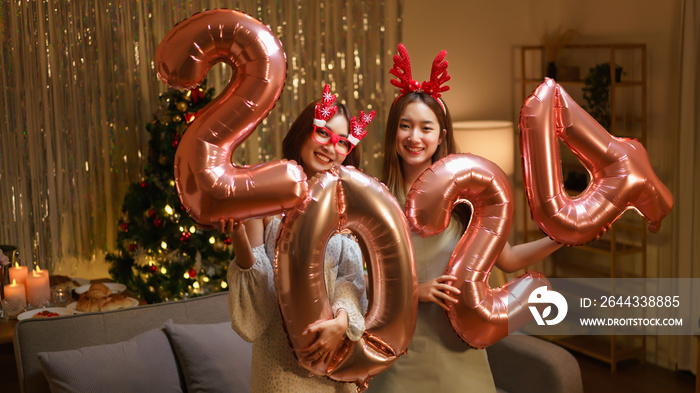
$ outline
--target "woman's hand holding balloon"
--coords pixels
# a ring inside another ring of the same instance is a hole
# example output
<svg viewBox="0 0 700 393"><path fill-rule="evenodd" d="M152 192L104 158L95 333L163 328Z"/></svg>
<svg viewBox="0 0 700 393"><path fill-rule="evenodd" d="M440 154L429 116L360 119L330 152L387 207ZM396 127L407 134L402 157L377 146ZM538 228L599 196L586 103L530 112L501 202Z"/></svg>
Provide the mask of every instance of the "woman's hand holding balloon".
<svg viewBox="0 0 700 393"><path fill-rule="evenodd" d="M348 315L344 310L340 310L334 319L317 322L304 331L303 335L313 334L317 334L317 339L308 347L301 351L305 360L312 362L312 364L316 364L322 361L327 363L331 361L332 357L338 348L348 327Z"/></svg>
<svg viewBox="0 0 700 393"><path fill-rule="evenodd" d="M231 235L240 235L240 232L245 230L245 228L240 221L230 218L227 221L220 217L217 229L222 233L225 233Z"/></svg>
<svg viewBox="0 0 700 393"><path fill-rule="evenodd" d="M457 278L451 275L443 275L432 280L418 284L418 299L422 302L433 302L437 304L446 311L448 311L448 303L446 302L458 303L458 300L450 295L450 292L456 295L461 294L460 290L448 283L456 280Z"/></svg>
<svg viewBox="0 0 700 393"><path fill-rule="evenodd" d="M236 257L235 261L241 269L249 269L255 263L255 259L252 248L263 244L263 236L264 228L262 227L263 223L261 219L248 220L245 224L239 220L231 218L227 220L220 218L218 224L218 231L229 234L231 238Z"/></svg>

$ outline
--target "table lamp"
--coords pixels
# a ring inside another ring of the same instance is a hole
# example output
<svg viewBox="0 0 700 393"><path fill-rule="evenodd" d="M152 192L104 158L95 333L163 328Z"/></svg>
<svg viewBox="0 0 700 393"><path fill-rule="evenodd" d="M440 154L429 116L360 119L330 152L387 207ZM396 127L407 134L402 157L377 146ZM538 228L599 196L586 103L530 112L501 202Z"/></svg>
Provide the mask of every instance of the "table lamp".
<svg viewBox="0 0 700 393"><path fill-rule="evenodd" d="M464 153L471 153L482 157L494 162L510 177L514 171L514 146L513 123L509 121L478 120L480 121L465 121L453 122L453 129L459 152Z"/></svg>

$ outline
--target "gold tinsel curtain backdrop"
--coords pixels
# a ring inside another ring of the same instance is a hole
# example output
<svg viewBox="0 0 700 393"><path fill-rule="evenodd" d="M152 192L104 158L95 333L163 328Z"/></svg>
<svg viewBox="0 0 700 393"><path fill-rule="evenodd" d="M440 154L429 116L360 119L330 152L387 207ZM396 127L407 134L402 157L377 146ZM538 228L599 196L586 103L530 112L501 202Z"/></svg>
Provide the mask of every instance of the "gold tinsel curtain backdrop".
<svg viewBox="0 0 700 393"><path fill-rule="evenodd" d="M362 144L363 170L378 176L385 117L395 93L389 82L391 58L400 39L401 0L371 1L203 1L135 1L54 0L50 1L3 1L0 6L0 29L2 76L0 139L0 243L18 246L24 263L50 269L54 274L104 274L104 252L114 249L123 196L131 182L140 181L146 160L148 136L145 126L159 107L159 94L168 88L155 77L154 54L158 43L177 22L205 9L224 8L241 10L267 23L282 41L288 58L287 82L281 98L266 120L236 153L234 162L248 164L281 158L281 142L288 127L307 102L319 97L323 83L328 83L353 112L368 108L379 112L367 138ZM220 93L232 72L221 65L210 71L208 85Z"/></svg>

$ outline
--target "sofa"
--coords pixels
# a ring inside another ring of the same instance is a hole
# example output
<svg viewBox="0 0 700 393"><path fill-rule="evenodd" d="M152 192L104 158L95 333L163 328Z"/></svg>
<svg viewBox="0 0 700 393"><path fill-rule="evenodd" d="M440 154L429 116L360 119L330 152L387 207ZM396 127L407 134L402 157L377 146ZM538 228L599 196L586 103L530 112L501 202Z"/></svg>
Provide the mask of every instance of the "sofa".
<svg viewBox="0 0 700 393"><path fill-rule="evenodd" d="M101 313L88 313L62 317L22 320L17 325L14 340L16 361L22 393L80 391L105 393L114 392L247 392L249 388L250 364L252 345L239 338L230 327L226 292L179 301L163 303ZM510 336L486 349L499 392L515 393L536 392L579 393L583 391L579 366L575 358L566 350L552 343L530 336Z"/></svg>

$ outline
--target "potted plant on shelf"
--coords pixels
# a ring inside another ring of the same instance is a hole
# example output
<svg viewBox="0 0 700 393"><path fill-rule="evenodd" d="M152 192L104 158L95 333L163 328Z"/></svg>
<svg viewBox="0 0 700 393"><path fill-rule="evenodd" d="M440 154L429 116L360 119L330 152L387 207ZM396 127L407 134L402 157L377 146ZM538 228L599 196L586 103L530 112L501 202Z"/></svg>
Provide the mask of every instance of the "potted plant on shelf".
<svg viewBox="0 0 700 393"><path fill-rule="evenodd" d="M553 32L544 34L542 39L545 53L546 63L546 76L553 79L557 79L557 70L556 61L564 47L579 33L575 30L571 29L562 32L561 26Z"/></svg>
<svg viewBox="0 0 700 393"><path fill-rule="evenodd" d="M610 63L605 62L597 65L589 69L589 73L584 80L585 85L582 89L583 93L583 97L586 102L585 108L589 113L594 118L608 131L611 125L610 106L611 72ZM615 81L619 83L622 73L622 67L615 64Z"/></svg>

